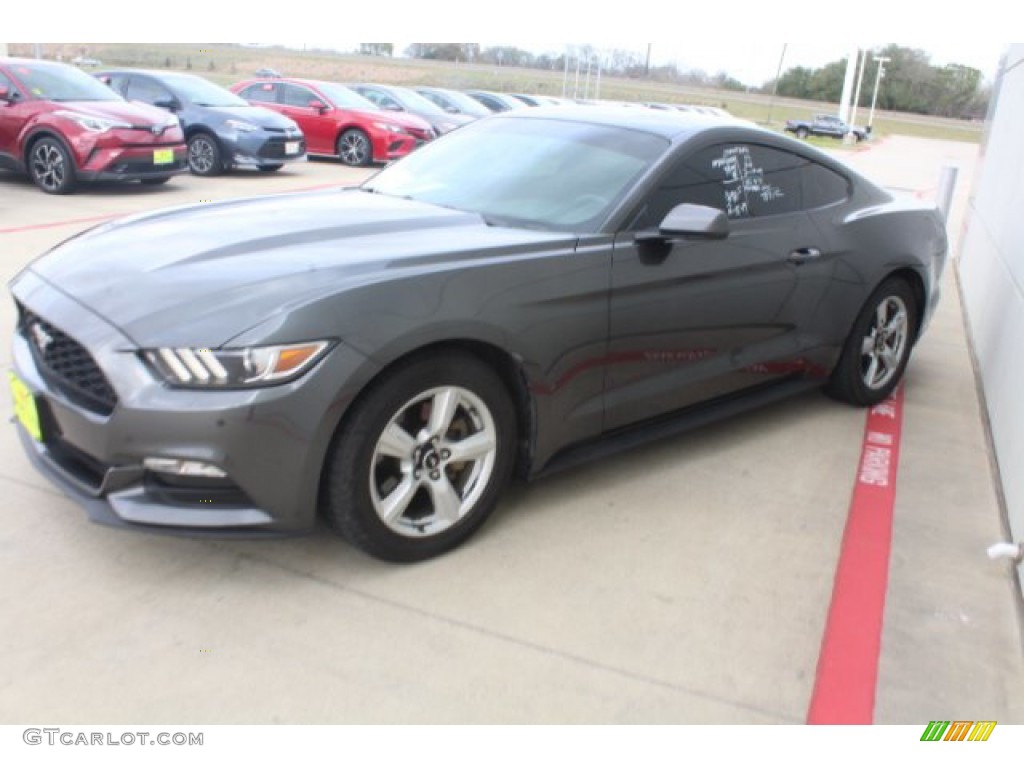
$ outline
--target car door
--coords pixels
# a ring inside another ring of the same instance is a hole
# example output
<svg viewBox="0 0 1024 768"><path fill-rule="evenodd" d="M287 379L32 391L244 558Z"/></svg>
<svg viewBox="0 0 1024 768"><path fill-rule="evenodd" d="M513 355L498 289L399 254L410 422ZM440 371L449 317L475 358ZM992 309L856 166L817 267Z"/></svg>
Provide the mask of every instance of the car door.
<svg viewBox="0 0 1024 768"><path fill-rule="evenodd" d="M616 235L612 265L609 348L605 404L605 430L609 430L804 371L802 331L823 297L833 262L824 257L828 247L802 205L801 169L808 162L802 157L761 145L720 143L686 152L638 206L632 225ZM683 202L718 208L727 213L731 231L725 239L679 239L654 249L637 240L636 233L655 229L666 213Z"/></svg>
<svg viewBox="0 0 1024 768"><path fill-rule="evenodd" d="M300 125L306 137L308 153L327 155L337 154L335 144L338 128L336 111L330 104L326 98L307 87L291 83L281 83L281 112ZM324 105L324 109L309 106L316 101Z"/></svg>

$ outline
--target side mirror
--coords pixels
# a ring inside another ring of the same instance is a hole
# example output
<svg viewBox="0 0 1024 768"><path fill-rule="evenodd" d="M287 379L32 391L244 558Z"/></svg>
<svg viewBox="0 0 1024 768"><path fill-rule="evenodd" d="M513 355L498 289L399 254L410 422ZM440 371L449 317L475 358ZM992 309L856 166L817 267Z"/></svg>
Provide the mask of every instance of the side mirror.
<svg viewBox="0 0 1024 768"><path fill-rule="evenodd" d="M309 101L308 104L309 108L317 110L321 114L325 114L328 110L328 106L323 102L315 99Z"/></svg>
<svg viewBox="0 0 1024 768"><path fill-rule="evenodd" d="M399 112L404 111L400 105L392 103L387 104L383 105L383 109L388 111Z"/></svg>
<svg viewBox="0 0 1024 768"><path fill-rule="evenodd" d="M0 86L0 101L10 101L10 92L8 86Z"/></svg>
<svg viewBox="0 0 1024 768"><path fill-rule="evenodd" d="M690 204L681 204L671 209L660 224L656 237L667 240L687 238L694 239L724 239L730 234L729 222L725 212L719 209L706 206Z"/></svg>
<svg viewBox="0 0 1024 768"><path fill-rule="evenodd" d="M173 97L157 98L153 103L154 106L173 112L181 110L181 105L179 101Z"/></svg>

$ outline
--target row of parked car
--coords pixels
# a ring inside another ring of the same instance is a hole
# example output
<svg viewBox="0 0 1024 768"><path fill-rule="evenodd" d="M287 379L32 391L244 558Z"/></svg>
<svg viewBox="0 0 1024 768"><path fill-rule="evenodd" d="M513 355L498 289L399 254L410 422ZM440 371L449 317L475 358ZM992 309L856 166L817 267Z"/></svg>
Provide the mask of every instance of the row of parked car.
<svg viewBox="0 0 1024 768"><path fill-rule="evenodd" d="M400 159L424 143L480 117L507 110L561 104L570 101L547 96L370 84L347 84L284 77L270 71L226 89L196 75L166 71L107 69L88 74L64 63L0 57L0 167L27 173L42 191L58 195L72 191L79 182L95 180L136 180L148 185L162 184L186 169L199 176L214 176L237 166L272 172L309 154L335 156L348 166L363 166ZM652 103L647 108L688 110L713 109Z"/></svg>

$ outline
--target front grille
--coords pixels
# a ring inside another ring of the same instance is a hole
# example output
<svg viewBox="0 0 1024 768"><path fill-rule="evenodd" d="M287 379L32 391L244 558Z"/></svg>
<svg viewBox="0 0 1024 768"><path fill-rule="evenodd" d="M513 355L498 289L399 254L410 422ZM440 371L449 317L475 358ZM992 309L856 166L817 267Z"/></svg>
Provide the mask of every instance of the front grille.
<svg viewBox="0 0 1024 768"><path fill-rule="evenodd" d="M305 153L305 142L296 138L294 139L287 139L282 137L272 136L263 144L258 153L261 158L272 159L282 159L286 157L285 148L286 142L298 141L300 145L300 153Z"/></svg>
<svg viewBox="0 0 1024 768"><path fill-rule="evenodd" d="M19 304L20 317L19 331L26 340L41 371L68 399L84 408L103 415L110 415L117 403L117 396L103 373L90 354L81 344L58 328Z"/></svg>
<svg viewBox="0 0 1024 768"><path fill-rule="evenodd" d="M116 174L145 174L165 172L174 172L185 168L185 160L184 156L176 156L172 163L155 164L151 159L132 159L123 161L118 163L108 170Z"/></svg>

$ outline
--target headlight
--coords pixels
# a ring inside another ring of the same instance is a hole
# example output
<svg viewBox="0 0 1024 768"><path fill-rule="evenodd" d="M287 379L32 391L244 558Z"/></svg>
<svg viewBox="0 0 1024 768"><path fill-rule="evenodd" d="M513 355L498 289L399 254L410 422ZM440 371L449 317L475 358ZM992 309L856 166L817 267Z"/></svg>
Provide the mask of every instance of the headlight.
<svg viewBox="0 0 1024 768"><path fill-rule="evenodd" d="M235 130L242 132L253 132L259 130L259 127L253 124L239 120L230 119L225 122L227 126Z"/></svg>
<svg viewBox="0 0 1024 768"><path fill-rule="evenodd" d="M375 122L374 126L381 130L396 133L406 133L405 129L398 125L380 122Z"/></svg>
<svg viewBox="0 0 1024 768"><path fill-rule="evenodd" d="M264 386L282 383L298 377L308 370L319 360L330 344L327 340L294 344L218 350L203 348L162 348L143 351L144 358L162 379L173 386L214 389Z"/></svg>
<svg viewBox="0 0 1024 768"><path fill-rule="evenodd" d="M116 128L131 128L131 124L123 122L83 114L67 110L60 110L54 113L57 116L72 120L86 130L97 132L104 132Z"/></svg>

